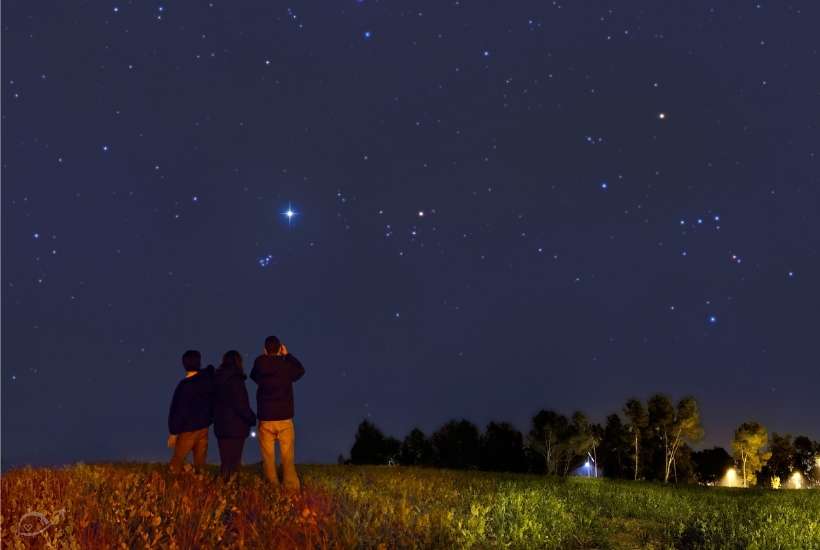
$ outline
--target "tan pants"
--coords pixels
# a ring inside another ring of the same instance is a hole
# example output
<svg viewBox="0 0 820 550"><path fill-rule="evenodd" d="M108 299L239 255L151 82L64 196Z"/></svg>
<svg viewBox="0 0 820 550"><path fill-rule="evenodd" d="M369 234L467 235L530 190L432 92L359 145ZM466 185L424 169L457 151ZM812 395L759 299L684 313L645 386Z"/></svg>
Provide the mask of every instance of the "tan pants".
<svg viewBox="0 0 820 550"><path fill-rule="evenodd" d="M195 468L200 468L205 465L207 456L208 440L208 427L202 429L178 434L174 448L173 454L170 465L171 472L177 472L181 470L186 460L188 454L193 451L193 461Z"/></svg>
<svg viewBox="0 0 820 550"><path fill-rule="evenodd" d="M283 482L286 489L292 491L299 491L300 484L295 467L295 434L293 420L264 421L259 421L259 443L264 465L264 472L267 479L273 484L278 486L279 482L276 468L275 451L275 441L279 440L280 456L283 472Z"/></svg>

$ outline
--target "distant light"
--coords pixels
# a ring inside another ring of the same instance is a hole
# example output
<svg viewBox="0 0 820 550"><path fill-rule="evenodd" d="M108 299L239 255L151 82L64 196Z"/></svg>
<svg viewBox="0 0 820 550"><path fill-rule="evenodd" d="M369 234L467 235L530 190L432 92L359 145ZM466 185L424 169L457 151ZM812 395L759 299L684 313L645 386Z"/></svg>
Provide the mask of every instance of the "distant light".
<svg viewBox="0 0 820 550"><path fill-rule="evenodd" d="M584 465L585 468L590 468L591 465L589 461L586 461Z"/></svg>
<svg viewBox="0 0 820 550"><path fill-rule="evenodd" d="M489 50L484 50L483 52L483 56L485 57L489 57L490 55L490 54Z"/></svg>
<svg viewBox="0 0 820 550"><path fill-rule="evenodd" d="M720 221L720 217L719 215L715 215L713 219L714 219L715 223L716 222Z"/></svg>
<svg viewBox="0 0 820 550"><path fill-rule="evenodd" d="M664 120L667 118L667 114L665 112L661 112L657 114L659 120Z"/></svg>
<svg viewBox="0 0 820 550"><path fill-rule="evenodd" d="M709 325L710 324L716 324L718 319L717 318L715 315L710 315L708 318Z"/></svg>
<svg viewBox="0 0 820 550"><path fill-rule="evenodd" d="M33 233L33 238L35 239L39 239L40 235L38 232L34 232L36 233Z"/></svg>
<svg viewBox="0 0 820 550"><path fill-rule="evenodd" d="M372 32L368 30L369 31L364 31L363 35L364 39L368 40L372 38Z"/></svg>
<svg viewBox="0 0 820 550"><path fill-rule="evenodd" d="M788 275L789 278L793 278L795 275L796 274L792 271L789 271L787 275Z"/></svg>
<svg viewBox="0 0 820 550"><path fill-rule="evenodd" d="M119 11L119 7L114 7L113 10L114 13L118 13Z"/></svg>
<svg viewBox="0 0 820 550"><path fill-rule="evenodd" d="M108 145L104 145L103 144L102 149L104 152L108 152L109 151L109 147Z"/></svg>
<svg viewBox="0 0 820 550"><path fill-rule="evenodd" d="M605 180L604 182L601 182L600 185L601 189L606 190L608 188L608 184Z"/></svg>
<svg viewBox="0 0 820 550"><path fill-rule="evenodd" d="M250 435L253 439L254 438L258 435L257 434L255 430L251 430Z"/></svg>
<svg viewBox="0 0 820 550"><path fill-rule="evenodd" d="M193 195L195 196L192 196L192 202L196 203L199 202L199 197L197 195Z"/></svg>
<svg viewBox="0 0 820 550"><path fill-rule="evenodd" d="M421 211L418 211L418 215L419 217L423 217L425 216L425 212L423 210L419 210Z"/></svg>

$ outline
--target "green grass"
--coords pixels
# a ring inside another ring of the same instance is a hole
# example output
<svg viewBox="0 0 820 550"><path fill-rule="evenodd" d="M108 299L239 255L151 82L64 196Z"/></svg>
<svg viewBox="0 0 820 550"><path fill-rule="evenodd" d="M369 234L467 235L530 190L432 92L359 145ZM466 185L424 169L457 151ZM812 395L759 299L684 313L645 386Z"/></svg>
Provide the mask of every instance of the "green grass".
<svg viewBox="0 0 820 550"><path fill-rule="evenodd" d="M298 499L270 490L255 467L246 467L238 483L225 485L210 473L170 476L162 465L117 465L73 466L61 469L22 469L5 473L2 478L2 546L12 548L48 547L107 548L116 546L181 548L213 546L259 548L647 548L820 549L820 491L756 490L708 488L574 478L564 480L545 477L390 467L300 466L305 491ZM30 510L52 514L56 523L36 537L20 537L16 532L20 517ZM62 507L67 510L61 518L53 514Z"/></svg>

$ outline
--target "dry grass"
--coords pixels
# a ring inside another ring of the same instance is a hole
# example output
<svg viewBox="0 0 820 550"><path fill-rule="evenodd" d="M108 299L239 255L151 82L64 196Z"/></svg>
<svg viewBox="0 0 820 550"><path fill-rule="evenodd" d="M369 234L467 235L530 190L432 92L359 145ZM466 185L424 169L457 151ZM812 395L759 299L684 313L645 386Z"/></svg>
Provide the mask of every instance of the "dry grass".
<svg viewBox="0 0 820 550"><path fill-rule="evenodd" d="M304 488L300 496L289 496L269 488L255 467L246 467L236 482L224 484L213 471L170 475L163 464L115 464L13 470L2 475L2 542L4 548L449 548L781 548L820 549L820 491L755 491L669 487L653 484L580 479L560 480L531 476L380 467L301 466ZM43 512L51 524L35 537L20 536L20 519L28 512Z"/></svg>

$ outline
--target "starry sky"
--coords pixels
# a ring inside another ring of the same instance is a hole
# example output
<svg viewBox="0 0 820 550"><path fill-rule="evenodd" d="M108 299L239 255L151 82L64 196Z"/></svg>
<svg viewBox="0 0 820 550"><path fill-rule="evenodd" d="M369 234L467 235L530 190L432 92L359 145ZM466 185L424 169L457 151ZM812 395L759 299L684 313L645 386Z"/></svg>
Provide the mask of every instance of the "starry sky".
<svg viewBox="0 0 820 550"><path fill-rule="evenodd" d="M513 2L344 0L315 2L5 1L2 6L2 464L111 460L166 460L166 417L184 349L197 348L214 365L228 348L241 350L249 367L268 334L279 335L308 371L296 387L297 460L328 463L350 448L356 426L364 417L400 438L415 425L429 432L450 418L509 420L524 430L537 409L582 410L599 422L633 396L693 394L700 402L708 444L728 445L734 426L755 418L772 430L819 437L817 355L820 264L820 70L819 4L812 1L519 1ZM255 444L246 446L245 462L259 459Z"/></svg>

